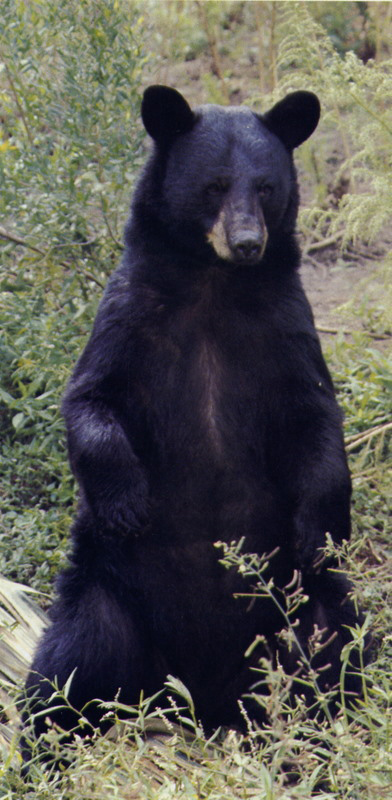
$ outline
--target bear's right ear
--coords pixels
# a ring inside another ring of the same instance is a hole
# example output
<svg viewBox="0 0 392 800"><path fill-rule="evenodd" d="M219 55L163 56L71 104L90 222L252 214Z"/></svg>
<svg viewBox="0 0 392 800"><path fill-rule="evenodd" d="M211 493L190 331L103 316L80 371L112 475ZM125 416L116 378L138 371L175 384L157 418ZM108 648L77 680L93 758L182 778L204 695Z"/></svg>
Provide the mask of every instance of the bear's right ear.
<svg viewBox="0 0 392 800"><path fill-rule="evenodd" d="M168 145L176 136L190 131L194 125L196 117L184 97L176 89L161 85L152 85L144 92L141 110L142 120L148 134L156 141L161 144Z"/></svg>

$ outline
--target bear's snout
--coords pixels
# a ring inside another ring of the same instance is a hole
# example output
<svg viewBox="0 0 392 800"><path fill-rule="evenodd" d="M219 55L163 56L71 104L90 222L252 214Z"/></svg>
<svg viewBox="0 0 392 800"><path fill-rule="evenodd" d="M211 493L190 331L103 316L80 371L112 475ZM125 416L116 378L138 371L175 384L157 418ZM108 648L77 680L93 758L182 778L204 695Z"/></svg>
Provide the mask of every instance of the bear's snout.
<svg viewBox="0 0 392 800"><path fill-rule="evenodd" d="M239 265L252 265L257 263L262 259L267 241L268 235L263 213L258 197L252 186L246 186L245 191L242 185L236 193L234 186L231 196L227 201L223 209L223 223L230 255L230 260Z"/></svg>
<svg viewBox="0 0 392 800"><path fill-rule="evenodd" d="M230 249L233 255L234 260L238 263L255 264L260 260L264 251L266 241L266 237L261 229L251 230L247 229L239 232L236 237L231 237L229 241Z"/></svg>
<svg viewBox="0 0 392 800"><path fill-rule="evenodd" d="M262 259L268 238L268 234L263 215L260 208L255 214L245 214L232 209L228 206L223 208L216 222L208 235L208 240L219 257L226 261L240 265L254 265Z"/></svg>
<svg viewBox="0 0 392 800"><path fill-rule="evenodd" d="M225 229L227 241L231 256L231 260L238 264L250 265L258 263L263 256L268 236L267 230L261 208L252 209L253 213L246 213L235 211L228 209L225 216Z"/></svg>

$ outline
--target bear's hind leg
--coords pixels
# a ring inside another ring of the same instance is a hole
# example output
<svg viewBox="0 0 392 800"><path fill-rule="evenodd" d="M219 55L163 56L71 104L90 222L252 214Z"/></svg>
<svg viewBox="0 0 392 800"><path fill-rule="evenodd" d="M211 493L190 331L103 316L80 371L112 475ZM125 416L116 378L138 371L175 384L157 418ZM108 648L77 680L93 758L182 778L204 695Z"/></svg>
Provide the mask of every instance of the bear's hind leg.
<svg viewBox="0 0 392 800"><path fill-rule="evenodd" d="M122 607L113 593L94 583L82 587L75 569L70 569L62 578L60 598L53 608L53 621L44 634L38 647L26 684L27 702L24 718L25 725L31 723L37 736L47 729L47 718L65 730L72 730L77 726L79 711L94 726L98 725L104 712L94 700L112 701L118 695L123 703L138 703L142 685L143 655L138 623L131 607ZM61 691L70 678L66 700L62 703L58 696L51 701L56 685Z"/></svg>
<svg viewBox="0 0 392 800"><path fill-rule="evenodd" d="M294 693L304 695L311 714L316 714L326 706L323 696L327 699L330 712L335 714L341 700L349 706L351 701L362 694L362 679L361 668L369 662L369 636L365 640L362 654L354 645L350 650L347 664L342 672L343 665L342 654L343 648L353 640L349 629L363 623L363 615L356 608L349 596L351 587L346 577L329 571L305 577L303 589L309 600L299 609L298 622L294 629L300 647L293 647L290 653L282 645L278 647L280 661L287 672L294 676ZM303 652L311 669L311 673L304 662ZM297 687L295 678L296 672L300 678ZM309 677L309 686L305 685Z"/></svg>

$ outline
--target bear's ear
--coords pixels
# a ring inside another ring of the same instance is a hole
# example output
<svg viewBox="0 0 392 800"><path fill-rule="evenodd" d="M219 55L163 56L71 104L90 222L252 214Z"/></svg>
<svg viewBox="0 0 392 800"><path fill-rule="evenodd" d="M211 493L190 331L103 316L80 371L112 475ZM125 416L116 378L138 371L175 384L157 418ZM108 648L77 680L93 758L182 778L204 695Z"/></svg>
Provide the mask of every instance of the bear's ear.
<svg viewBox="0 0 392 800"><path fill-rule="evenodd" d="M288 94L284 99L279 102L262 117L263 122L283 143L290 150L298 146L308 138L313 132L317 126L320 115L320 104L318 98L314 93L306 91L298 91Z"/></svg>
<svg viewBox="0 0 392 800"><path fill-rule="evenodd" d="M185 99L177 90L161 85L153 85L146 89L143 96L141 111L143 123L149 135L159 143L168 145L178 135L191 131L195 121L195 115Z"/></svg>

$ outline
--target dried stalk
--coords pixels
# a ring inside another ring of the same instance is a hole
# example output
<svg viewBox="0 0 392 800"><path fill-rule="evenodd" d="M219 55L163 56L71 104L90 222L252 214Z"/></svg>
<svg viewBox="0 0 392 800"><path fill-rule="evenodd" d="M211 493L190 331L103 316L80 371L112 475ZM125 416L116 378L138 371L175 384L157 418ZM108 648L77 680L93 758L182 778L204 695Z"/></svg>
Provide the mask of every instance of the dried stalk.
<svg viewBox="0 0 392 800"><path fill-rule="evenodd" d="M368 441L375 436L385 433L388 430L392 429L392 422L388 422L374 427L358 434L353 435L345 438L346 450L349 451L354 450L358 446Z"/></svg>

